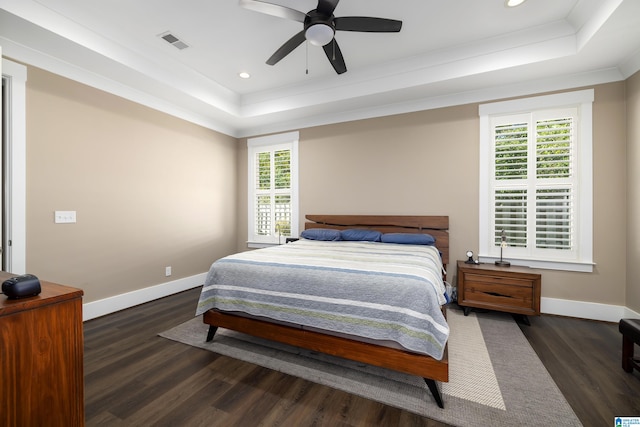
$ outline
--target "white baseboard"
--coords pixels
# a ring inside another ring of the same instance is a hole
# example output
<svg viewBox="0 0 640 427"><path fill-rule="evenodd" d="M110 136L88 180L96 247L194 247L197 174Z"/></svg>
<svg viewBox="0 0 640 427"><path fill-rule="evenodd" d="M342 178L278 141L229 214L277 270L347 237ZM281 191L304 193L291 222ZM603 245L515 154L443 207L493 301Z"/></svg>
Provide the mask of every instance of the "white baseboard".
<svg viewBox="0 0 640 427"><path fill-rule="evenodd" d="M190 289L203 285L207 273L203 273L192 276L133 291L96 301L83 304L83 321L89 320L109 314L157 299ZM195 303L194 305L194 316L195 314Z"/></svg>
<svg viewBox="0 0 640 427"><path fill-rule="evenodd" d="M627 318L639 318L640 320L640 313L634 311L627 307L625 307L625 312L624 317Z"/></svg>
<svg viewBox="0 0 640 427"><path fill-rule="evenodd" d="M621 318L640 318L640 314L624 306L619 306L604 304L569 300L549 298L542 297L541 300L541 312L543 313L564 316L588 319L618 323Z"/></svg>

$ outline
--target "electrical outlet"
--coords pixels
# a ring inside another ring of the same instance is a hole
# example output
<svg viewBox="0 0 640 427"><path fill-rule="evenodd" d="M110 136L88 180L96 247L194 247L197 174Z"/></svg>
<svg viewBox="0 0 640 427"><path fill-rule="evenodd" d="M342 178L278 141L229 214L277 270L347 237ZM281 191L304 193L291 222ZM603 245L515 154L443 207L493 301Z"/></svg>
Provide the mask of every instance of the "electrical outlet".
<svg viewBox="0 0 640 427"><path fill-rule="evenodd" d="M166 268L165 266L165 276L167 277L171 276L172 272L172 268L171 266L167 266Z"/></svg>
<svg viewBox="0 0 640 427"><path fill-rule="evenodd" d="M76 223L76 211L55 211L54 216L54 223Z"/></svg>

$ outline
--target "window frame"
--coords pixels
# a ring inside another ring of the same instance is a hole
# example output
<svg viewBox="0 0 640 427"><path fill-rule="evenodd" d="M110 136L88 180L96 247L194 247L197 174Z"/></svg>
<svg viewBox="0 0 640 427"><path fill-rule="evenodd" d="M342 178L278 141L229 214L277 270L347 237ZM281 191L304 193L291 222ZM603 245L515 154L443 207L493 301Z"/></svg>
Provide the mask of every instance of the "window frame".
<svg viewBox="0 0 640 427"><path fill-rule="evenodd" d="M291 229L290 233L293 238L299 234L299 208L298 185L298 155L299 131L285 133L253 138L247 140L248 155L247 153L248 169L248 211L247 234L248 238L247 243L249 248L261 248L281 244L283 237L275 233L267 236L260 236L255 233L256 211L255 198L258 193L256 183L257 178L255 156L257 152L272 151L287 149L291 151L290 157L291 213Z"/></svg>
<svg viewBox="0 0 640 427"><path fill-rule="evenodd" d="M493 203L492 186L494 167L492 129L492 119L520 114L541 113L545 111L573 108L577 109L577 140L575 148L576 173L578 185L576 191L576 220L575 231L576 247L575 256L568 260L565 256L557 257L549 256L543 258L507 247L504 251L504 257L515 265L524 265L529 267L584 272L592 272L594 264L593 259L593 163L592 154L593 148L592 115L594 96L594 89L577 91L483 104L479 108L480 123L479 230L479 257L482 262L492 262L499 259L499 248L496 254L494 242L493 217L496 208ZM535 215L535 211L528 211L528 215Z"/></svg>

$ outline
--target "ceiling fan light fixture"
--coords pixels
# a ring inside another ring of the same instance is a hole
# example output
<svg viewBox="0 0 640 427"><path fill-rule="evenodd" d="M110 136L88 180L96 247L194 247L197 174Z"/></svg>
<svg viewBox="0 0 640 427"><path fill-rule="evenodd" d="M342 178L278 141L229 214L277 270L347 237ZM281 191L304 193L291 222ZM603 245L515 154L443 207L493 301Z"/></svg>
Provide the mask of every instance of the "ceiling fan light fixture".
<svg viewBox="0 0 640 427"><path fill-rule="evenodd" d="M506 7L514 7L518 6L526 1L527 0L505 0L505 3Z"/></svg>
<svg viewBox="0 0 640 427"><path fill-rule="evenodd" d="M326 24L318 23L308 27L305 33L305 38L312 44L316 46L324 46L333 40L334 36L334 31L332 27Z"/></svg>

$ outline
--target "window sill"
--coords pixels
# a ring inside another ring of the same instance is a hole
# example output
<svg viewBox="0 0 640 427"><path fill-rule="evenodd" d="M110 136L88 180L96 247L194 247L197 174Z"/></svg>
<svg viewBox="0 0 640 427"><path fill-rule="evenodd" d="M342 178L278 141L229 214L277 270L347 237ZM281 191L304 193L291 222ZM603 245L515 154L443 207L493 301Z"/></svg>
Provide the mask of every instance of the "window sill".
<svg viewBox="0 0 640 427"><path fill-rule="evenodd" d="M256 248L254 249L264 248L281 245L283 243L274 243L254 242L247 242L247 247L250 248Z"/></svg>
<svg viewBox="0 0 640 427"><path fill-rule="evenodd" d="M577 262L554 261L531 260L507 258L503 258L515 266L523 266L538 269L543 269L578 272L592 273L595 263ZM499 259L498 257L494 257L479 255L480 262L487 263L493 263Z"/></svg>

